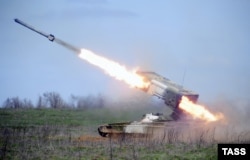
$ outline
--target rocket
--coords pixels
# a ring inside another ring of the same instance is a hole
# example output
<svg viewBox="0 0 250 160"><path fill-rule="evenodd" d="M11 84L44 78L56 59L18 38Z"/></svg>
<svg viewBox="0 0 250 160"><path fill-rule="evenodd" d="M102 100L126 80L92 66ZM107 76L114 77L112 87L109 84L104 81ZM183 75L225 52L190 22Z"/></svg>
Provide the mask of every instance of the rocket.
<svg viewBox="0 0 250 160"><path fill-rule="evenodd" d="M23 26L43 36L47 38L52 42L55 42L73 51L78 54L82 51L78 48L64 41L57 38L52 34L48 34L38 30L33 27L34 26L29 25L26 23L18 19L14 19L15 22L18 23Z"/></svg>

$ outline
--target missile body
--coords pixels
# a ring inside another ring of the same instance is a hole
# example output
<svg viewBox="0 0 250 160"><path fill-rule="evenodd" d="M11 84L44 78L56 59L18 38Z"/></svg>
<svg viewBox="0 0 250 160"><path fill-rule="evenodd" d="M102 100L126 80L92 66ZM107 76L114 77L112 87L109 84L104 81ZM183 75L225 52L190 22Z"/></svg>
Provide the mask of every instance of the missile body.
<svg viewBox="0 0 250 160"><path fill-rule="evenodd" d="M18 23L23 26L26 27L31 30L47 38L52 42L55 42L73 51L78 54L82 51L81 50L70 44L57 38L52 34L48 34L38 30L24 22L18 19L14 19L15 22Z"/></svg>

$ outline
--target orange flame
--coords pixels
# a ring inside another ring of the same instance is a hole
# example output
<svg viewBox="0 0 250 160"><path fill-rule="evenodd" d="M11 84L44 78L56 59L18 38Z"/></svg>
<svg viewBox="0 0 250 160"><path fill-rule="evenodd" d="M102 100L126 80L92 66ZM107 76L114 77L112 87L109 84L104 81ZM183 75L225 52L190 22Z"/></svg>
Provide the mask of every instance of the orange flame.
<svg viewBox="0 0 250 160"><path fill-rule="evenodd" d="M179 107L185 111L189 113L195 118L197 118L208 121L216 121L222 118L224 116L221 113L217 115L213 114L203 106L198 104L195 104L186 97L184 96L182 96L181 103L180 101Z"/></svg>
<svg viewBox="0 0 250 160"><path fill-rule="evenodd" d="M108 74L113 77L114 77L119 80L123 81L128 84L132 87L145 88L150 84L146 82L144 82L143 77L137 74L135 70L131 71L129 71L126 67L121 65L118 63L101 56L94 54L92 51L84 49L81 49L81 54L80 52L79 57L98 67L102 69Z"/></svg>

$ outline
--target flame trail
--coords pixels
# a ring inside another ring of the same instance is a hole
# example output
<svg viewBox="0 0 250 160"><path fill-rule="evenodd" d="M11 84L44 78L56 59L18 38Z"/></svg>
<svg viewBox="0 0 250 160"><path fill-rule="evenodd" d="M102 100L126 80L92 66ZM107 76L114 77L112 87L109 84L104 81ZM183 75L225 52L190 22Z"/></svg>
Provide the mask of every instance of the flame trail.
<svg viewBox="0 0 250 160"><path fill-rule="evenodd" d="M195 118L199 118L203 120L210 121L216 121L222 118L223 116L222 114L218 114L218 115L213 114L203 106L198 104L195 104L187 98L188 97L183 96L179 105L179 107L190 114Z"/></svg>
<svg viewBox="0 0 250 160"><path fill-rule="evenodd" d="M144 82L143 77L137 74L135 70L131 71L129 71L126 67L121 65L118 63L101 56L95 54L91 51L86 49L81 49L81 54L80 52L79 57L98 67L102 69L108 74L113 77L114 77L119 80L123 81L128 84L132 87L145 88L150 84L146 82Z"/></svg>

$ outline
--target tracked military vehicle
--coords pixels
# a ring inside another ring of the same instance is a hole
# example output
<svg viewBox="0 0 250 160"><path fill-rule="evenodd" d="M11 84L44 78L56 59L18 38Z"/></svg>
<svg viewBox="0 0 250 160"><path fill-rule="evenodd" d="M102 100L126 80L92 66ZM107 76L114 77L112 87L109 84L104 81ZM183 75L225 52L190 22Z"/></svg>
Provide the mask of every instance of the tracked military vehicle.
<svg viewBox="0 0 250 160"><path fill-rule="evenodd" d="M99 134L104 137L115 134L140 134L142 135L152 133L159 128L164 127L167 125L172 125L171 121L176 121L185 116L181 109L178 107L182 97L183 96L187 97L190 100L195 103L198 99L199 95L192 91L183 88L183 86L179 85L160 75L154 72L150 72L138 71L137 73L143 76L145 81L149 82L150 85L147 88L141 89L145 92L153 96L155 96L165 101L166 106L172 109L171 117L165 117L163 113L159 113L155 114L151 113L144 115L141 120L137 121L129 122L113 123L111 124L101 125L98 129Z"/></svg>

